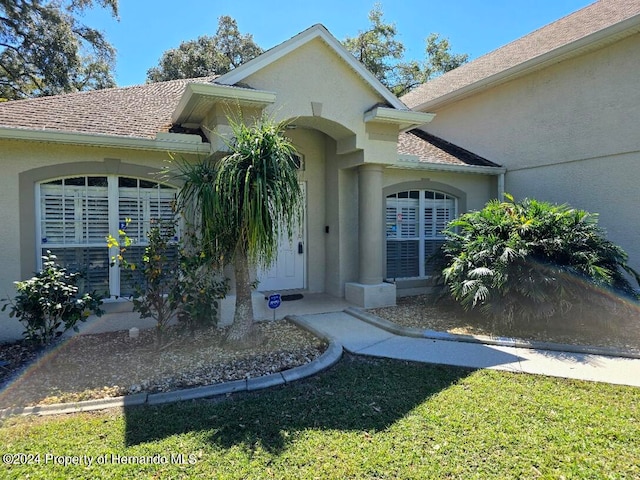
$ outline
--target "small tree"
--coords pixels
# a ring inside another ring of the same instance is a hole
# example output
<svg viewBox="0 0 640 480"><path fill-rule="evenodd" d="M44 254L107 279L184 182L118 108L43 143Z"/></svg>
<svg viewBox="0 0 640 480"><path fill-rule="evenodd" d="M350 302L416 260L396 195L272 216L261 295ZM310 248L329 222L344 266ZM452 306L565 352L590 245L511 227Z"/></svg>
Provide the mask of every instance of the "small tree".
<svg viewBox="0 0 640 480"><path fill-rule="evenodd" d="M207 270L203 252L197 249L193 235L187 235L177 242L177 219L168 220L154 220L147 236L148 244L141 259L138 263L130 258L126 250L133 244L124 230L119 231L120 240L108 236L107 241L109 247L119 247L119 253L111 261L120 265L134 280L133 310L140 313L140 318L153 318L156 322L157 345L162 345L164 338L164 334L171 320L176 318L193 329L199 326L214 324L217 314L218 300L225 296L227 289L226 282Z"/></svg>
<svg viewBox="0 0 640 480"><path fill-rule="evenodd" d="M81 273L69 272L56 263L57 257L49 251L43 258L43 269L29 280L15 282L17 293L15 299L2 299L9 302L3 306L2 311L11 306L9 316L18 318L25 326L24 336L30 341L46 346L69 329L78 330L77 323L86 321L87 317L93 313L99 316L103 313L100 307L102 303L102 296L95 292L87 293L80 293L77 283Z"/></svg>
<svg viewBox="0 0 640 480"><path fill-rule="evenodd" d="M180 175L185 184L180 193L180 202L184 207L194 206L198 216L197 221L204 250L210 258L233 264L235 273L236 301L234 320L227 339L233 343L241 345L251 340L254 313L251 300L252 283L249 274L251 266L270 266L276 258L278 243L281 233L286 233L291 239L295 227L302 218L302 195L298 181L294 147L284 135L286 123L276 123L264 117L252 125L228 119L234 135L229 145L230 153L217 162L211 159L195 164L182 163Z"/></svg>
<svg viewBox="0 0 640 480"><path fill-rule="evenodd" d="M515 318L526 320L543 319L568 312L573 307L590 307L607 305L611 291L635 298L635 291L625 274L632 275L640 286L640 276L627 265L627 255L622 249L606 239L603 231L597 224L597 215L560 205L529 199L517 203L507 194L507 201L492 200L480 211L467 213L450 223L445 233L448 239L443 248L445 263L443 277L451 296L465 308L478 310L485 315L509 323Z"/></svg>
<svg viewBox="0 0 640 480"><path fill-rule="evenodd" d="M138 272L139 279L135 283L134 289L135 293L132 299L134 310L140 313L140 318L153 318L156 322L157 342L163 344L163 335L170 321L174 317L180 301L179 288L179 260L176 243L172 241L175 236L175 221L154 221L147 235L148 243L139 266L132 263L125 264L130 270Z"/></svg>
<svg viewBox="0 0 640 480"><path fill-rule="evenodd" d="M181 240L180 257L180 277L179 288L180 302L177 314L181 324L193 331L199 328L205 328L216 324L218 317L219 300L223 299L228 291L228 279L223 277L221 270L207 256L193 227L188 227Z"/></svg>

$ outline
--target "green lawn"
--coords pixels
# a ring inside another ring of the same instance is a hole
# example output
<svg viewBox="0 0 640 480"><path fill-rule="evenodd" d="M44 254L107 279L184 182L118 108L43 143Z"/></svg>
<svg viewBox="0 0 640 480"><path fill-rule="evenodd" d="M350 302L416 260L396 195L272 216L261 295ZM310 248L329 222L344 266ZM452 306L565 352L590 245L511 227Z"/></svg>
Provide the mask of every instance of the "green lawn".
<svg viewBox="0 0 640 480"><path fill-rule="evenodd" d="M640 389L493 371L483 371L347 356L336 366L322 375L284 387L212 401L197 401L170 405L46 418L29 417L5 420L0 430L2 453L31 455L32 465L0 466L1 478L240 478L342 479L347 478L397 479L454 478L640 478ZM63 466L64 456L86 456L93 464ZM123 460L139 460L146 456L162 464L126 465Z"/></svg>

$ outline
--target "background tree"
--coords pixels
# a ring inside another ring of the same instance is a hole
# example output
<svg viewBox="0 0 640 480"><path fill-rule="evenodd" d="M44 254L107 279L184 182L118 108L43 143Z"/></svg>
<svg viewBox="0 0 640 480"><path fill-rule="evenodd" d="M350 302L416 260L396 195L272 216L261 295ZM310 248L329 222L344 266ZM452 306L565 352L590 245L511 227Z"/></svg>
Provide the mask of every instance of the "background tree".
<svg viewBox="0 0 640 480"><path fill-rule="evenodd" d="M396 39L397 30L394 24L384 22L382 9L380 4L375 4L368 17L371 23L370 28L354 37L347 37L342 43L356 58L388 88L397 96L401 96L417 86L436 76L447 72L459 66L468 61L468 54L451 54L449 40L440 38L438 34L432 33L426 38L425 59L421 62L414 60L404 61L405 48L403 43Z"/></svg>
<svg viewBox="0 0 640 480"><path fill-rule="evenodd" d="M425 60L421 62L414 60L397 64L397 73L394 85L391 86L391 90L398 96L402 96L414 88L437 76L441 75L460 66L468 61L468 54L452 54L450 50L451 48L448 39L442 38L436 33L432 33L426 38L425 55Z"/></svg>
<svg viewBox="0 0 640 480"><path fill-rule="evenodd" d="M405 47L401 42L395 39L397 32L395 25L383 22L383 12L380 4L375 4L368 16L371 24L368 30L359 32L356 37L347 37L342 43L361 63L387 87L392 87L395 81L396 73L396 66L404 55Z"/></svg>
<svg viewBox="0 0 640 480"><path fill-rule="evenodd" d="M59 0L53 1L31 0L0 0L0 101L111 87L115 85L111 72L115 59L115 51L100 32L81 23L78 18L82 11L97 5L109 9L114 17L118 17L118 0Z"/></svg>
<svg viewBox="0 0 640 480"><path fill-rule="evenodd" d="M182 42L178 48L171 49L163 53L158 65L148 70L147 75L147 82L156 82L184 78L192 78L224 74L245 62L260 55L263 51L254 41L251 34L242 35L238 29L237 22L229 16L220 16L218 22L218 28L214 36L201 36L195 40Z"/></svg>
<svg viewBox="0 0 640 480"><path fill-rule="evenodd" d="M180 176L184 183L180 196L181 210L187 210L193 205L197 213L196 223L200 229L203 248L209 258L221 258L223 263L233 263L235 276L236 298L234 321L228 336L230 342L241 345L252 340L254 316L251 298L253 285L250 279L250 267L268 267L275 261L280 235L286 233L290 239L302 216L302 195L298 181L294 147L284 135L286 124L273 122L265 117L251 125L229 119L234 137L229 145L230 153L217 162L209 159L197 164L182 163Z"/></svg>

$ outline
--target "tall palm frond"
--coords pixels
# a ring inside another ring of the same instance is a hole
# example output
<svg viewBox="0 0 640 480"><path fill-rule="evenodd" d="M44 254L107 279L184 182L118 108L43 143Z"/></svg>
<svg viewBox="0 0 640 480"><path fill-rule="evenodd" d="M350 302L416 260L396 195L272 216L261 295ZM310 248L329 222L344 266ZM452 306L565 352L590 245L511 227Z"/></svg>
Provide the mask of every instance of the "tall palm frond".
<svg viewBox="0 0 640 480"><path fill-rule="evenodd" d="M295 148L284 135L286 123L275 123L263 118L257 124L249 126L241 122L230 120L234 140L230 145L231 153L222 159L217 166L215 185L214 207L229 253L234 252L238 243L245 245L249 261L254 265L269 266L275 259L280 236L284 232L290 239L302 216L302 193L300 188L295 160ZM228 233L232 233L232 238L226 238Z"/></svg>
<svg viewBox="0 0 640 480"><path fill-rule="evenodd" d="M225 263L233 263L236 281L236 306L233 326L229 334L229 338L240 343L249 335L253 321L249 267L268 267L275 261L281 236L285 234L291 239L301 221L303 212L303 198L298 178L294 147L284 135L287 123L278 123L264 116L250 126L241 121L227 118L234 137L228 141L229 153L219 160L210 158L195 164L184 162L180 164L178 176L185 184L179 195L180 210L192 212L193 221L201 236L204 252L212 258Z"/></svg>

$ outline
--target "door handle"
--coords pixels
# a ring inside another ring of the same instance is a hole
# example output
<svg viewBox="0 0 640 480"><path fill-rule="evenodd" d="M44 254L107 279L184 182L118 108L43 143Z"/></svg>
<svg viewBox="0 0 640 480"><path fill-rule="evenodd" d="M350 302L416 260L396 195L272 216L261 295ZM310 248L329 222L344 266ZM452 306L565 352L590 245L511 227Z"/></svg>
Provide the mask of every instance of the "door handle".
<svg viewBox="0 0 640 480"><path fill-rule="evenodd" d="M298 254L303 254L304 252L303 242L300 241L298 244Z"/></svg>

